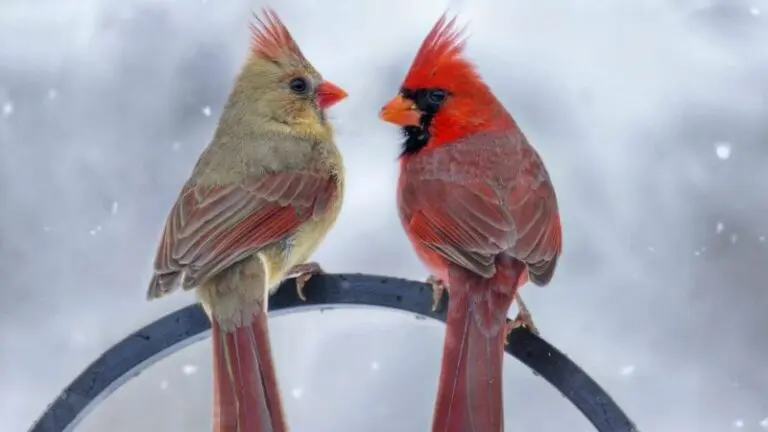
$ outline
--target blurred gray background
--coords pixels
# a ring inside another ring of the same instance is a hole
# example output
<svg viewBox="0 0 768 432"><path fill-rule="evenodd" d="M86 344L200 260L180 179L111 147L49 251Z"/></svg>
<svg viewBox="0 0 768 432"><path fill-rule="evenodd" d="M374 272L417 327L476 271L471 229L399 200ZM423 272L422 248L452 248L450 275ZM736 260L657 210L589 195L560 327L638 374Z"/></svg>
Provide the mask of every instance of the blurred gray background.
<svg viewBox="0 0 768 432"><path fill-rule="evenodd" d="M474 0L451 5L471 27L468 53L545 158L559 194L565 233L563 264L550 287L522 289L542 334L598 379L646 432L768 431L767 338L768 214L768 0L645 0L630 2L550 0ZM244 1L162 0L0 0L0 203L0 432L23 432L68 382L105 349L139 327L194 300L188 292L148 304L144 296L159 231L173 199L212 134L231 82L247 51L249 13L265 4ZM311 61L329 79L345 88L351 97L332 110L349 175L348 199L339 223L315 257L331 272L364 272L422 279L426 276L399 228L394 203L398 130L376 119L379 107L394 94L422 38L448 4L444 1L380 0L337 2L282 0L273 4ZM279 374L294 432L428 431L442 345L442 326L389 311L358 309L322 314L310 311L271 321ZM210 431L210 348L201 342L164 361L133 380L90 415L78 431ZM505 372L507 431L591 431L589 425L558 393L519 364L509 360Z"/></svg>

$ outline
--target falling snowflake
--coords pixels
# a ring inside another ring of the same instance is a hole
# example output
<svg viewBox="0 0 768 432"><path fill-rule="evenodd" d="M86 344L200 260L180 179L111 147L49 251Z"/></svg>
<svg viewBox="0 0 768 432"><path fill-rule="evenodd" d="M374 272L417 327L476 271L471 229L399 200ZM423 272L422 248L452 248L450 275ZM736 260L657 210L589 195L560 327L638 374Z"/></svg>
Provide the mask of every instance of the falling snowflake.
<svg viewBox="0 0 768 432"><path fill-rule="evenodd" d="M636 367L633 365L626 365L622 367L621 366L620 372L619 370L621 376L628 376L632 375L635 371Z"/></svg>
<svg viewBox="0 0 768 432"><path fill-rule="evenodd" d="M380 369L380 365L378 362L374 361L370 363L370 369L373 371L377 371Z"/></svg>
<svg viewBox="0 0 768 432"><path fill-rule="evenodd" d="M14 109L14 108L13 104L9 101L3 105L2 109L2 113L3 117L8 117L13 113Z"/></svg>
<svg viewBox="0 0 768 432"><path fill-rule="evenodd" d="M44 232L49 232L51 231L51 227L47 226L44 226L43 229Z"/></svg>
<svg viewBox="0 0 768 432"><path fill-rule="evenodd" d="M160 382L160 386L161 390L166 390L169 386L169 382L167 380L163 380Z"/></svg>
<svg viewBox="0 0 768 432"><path fill-rule="evenodd" d="M654 253L656 251L654 247L653 246L649 246L648 248L647 246L647 250L652 253Z"/></svg>
<svg viewBox="0 0 768 432"><path fill-rule="evenodd" d="M731 155L731 151L732 147L730 143L726 142L718 142L715 146L716 154L719 159L724 160L729 159Z"/></svg>
<svg viewBox="0 0 768 432"><path fill-rule="evenodd" d="M761 11L756 7L753 7L749 9L750 13L754 16L756 16L760 15Z"/></svg>
<svg viewBox="0 0 768 432"><path fill-rule="evenodd" d="M90 235L95 235L102 230L102 226L100 224L93 229L89 231Z"/></svg>
<svg viewBox="0 0 768 432"><path fill-rule="evenodd" d="M202 113L207 117L211 116L212 112L210 106L206 106L202 108Z"/></svg>
<svg viewBox="0 0 768 432"><path fill-rule="evenodd" d="M303 393L303 389L301 388L293 388L291 392L292 396L296 399L300 399L302 397Z"/></svg>
<svg viewBox="0 0 768 432"><path fill-rule="evenodd" d="M198 368L197 366L189 364L183 366L182 370L185 375L189 376L194 374L197 372Z"/></svg>
<svg viewBox="0 0 768 432"><path fill-rule="evenodd" d="M51 100L56 99L58 95L58 94L57 90L52 88L48 90L48 98Z"/></svg>
<svg viewBox="0 0 768 432"><path fill-rule="evenodd" d="M765 242L766 240L766 236L761 236L757 239L761 242Z"/></svg>
<svg viewBox="0 0 768 432"><path fill-rule="evenodd" d="M733 422L733 426L737 428L743 428L744 424L744 422L742 419L738 419Z"/></svg>
<svg viewBox="0 0 768 432"><path fill-rule="evenodd" d="M111 205L111 214L114 215L118 212L118 203L117 201L113 201Z"/></svg>
<svg viewBox="0 0 768 432"><path fill-rule="evenodd" d="M177 141L174 141L171 146L173 151L178 151L181 147L181 143Z"/></svg>
<svg viewBox="0 0 768 432"><path fill-rule="evenodd" d="M767 429L768 429L768 417L765 418L759 422L759 425L764 428Z"/></svg>
<svg viewBox="0 0 768 432"><path fill-rule="evenodd" d="M722 233L724 229L724 225L722 222L718 222L716 226L716 234L718 234Z"/></svg>
<svg viewBox="0 0 768 432"><path fill-rule="evenodd" d="M730 239L731 243L735 244L738 240L738 235L736 234L732 234L730 237Z"/></svg>

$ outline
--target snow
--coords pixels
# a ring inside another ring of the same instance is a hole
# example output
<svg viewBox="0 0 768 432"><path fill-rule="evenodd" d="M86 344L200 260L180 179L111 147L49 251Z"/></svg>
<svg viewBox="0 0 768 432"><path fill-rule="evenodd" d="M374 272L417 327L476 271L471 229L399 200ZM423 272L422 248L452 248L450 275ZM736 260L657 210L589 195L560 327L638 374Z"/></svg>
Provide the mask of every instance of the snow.
<svg viewBox="0 0 768 432"><path fill-rule="evenodd" d="M738 240L738 235L734 233L734 234L731 235L730 238L731 243L735 244Z"/></svg>
<svg viewBox="0 0 768 432"><path fill-rule="evenodd" d="M753 16L757 16L760 15L761 11L756 7L751 7L749 11Z"/></svg>
<svg viewBox="0 0 768 432"><path fill-rule="evenodd" d="M716 154L719 159L724 160L729 159L731 155L731 151L732 147L730 143L726 142L717 142L716 145Z"/></svg>
<svg viewBox="0 0 768 432"><path fill-rule="evenodd" d="M299 399L302 397L303 393L303 389L298 387L291 390L291 393L294 399Z"/></svg>
<svg viewBox="0 0 768 432"><path fill-rule="evenodd" d="M51 101L52 100L56 99L58 95L58 91L55 89L52 88L48 90L48 97Z"/></svg>
<svg viewBox="0 0 768 432"><path fill-rule="evenodd" d="M182 370L184 374L188 376L196 373L198 369L198 367L194 365L191 364L187 364L183 366Z"/></svg>
<svg viewBox="0 0 768 432"><path fill-rule="evenodd" d="M370 367L372 371L377 371L380 369L380 365L378 362L374 361L372 363L371 361Z"/></svg>
<svg viewBox="0 0 768 432"><path fill-rule="evenodd" d="M169 385L169 383L167 380L163 380L160 382L160 386L161 390L165 390L168 389Z"/></svg>
<svg viewBox="0 0 768 432"><path fill-rule="evenodd" d="M8 117L12 114L14 110L14 106L12 102L8 101L3 104L2 111L2 116L4 117Z"/></svg>
<svg viewBox="0 0 768 432"><path fill-rule="evenodd" d="M768 429L768 417L765 418L759 422L759 424L762 428L767 429Z"/></svg>
<svg viewBox="0 0 768 432"><path fill-rule="evenodd" d="M174 141L171 146L173 151L177 151L180 150L181 146L181 143L177 141Z"/></svg>
<svg viewBox="0 0 768 432"><path fill-rule="evenodd" d="M722 233L724 229L724 225L722 222L718 222L716 226L716 234L718 234Z"/></svg>
<svg viewBox="0 0 768 432"><path fill-rule="evenodd" d="M744 422L742 419L738 419L733 422L733 426L736 428L743 428L744 426Z"/></svg>
<svg viewBox="0 0 768 432"><path fill-rule="evenodd" d="M626 365L622 367L621 367L619 372L621 376L626 376L624 377L634 374L636 367L635 365Z"/></svg>
<svg viewBox="0 0 768 432"><path fill-rule="evenodd" d="M212 113L210 106L206 106L202 108L202 112L206 117L210 117Z"/></svg>
<svg viewBox="0 0 768 432"><path fill-rule="evenodd" d="M118 211L118 203L117 201L113 201L111 205L111 209L110 211L112 215L115 215Z"/></svg>
<svg viewBox="0 0 768 432"><path fill-rule="evenodd" d="M102 230L102 226L101 225L97 225L94 229L90 230L89 233L91 235L95 235Z"/></svg>

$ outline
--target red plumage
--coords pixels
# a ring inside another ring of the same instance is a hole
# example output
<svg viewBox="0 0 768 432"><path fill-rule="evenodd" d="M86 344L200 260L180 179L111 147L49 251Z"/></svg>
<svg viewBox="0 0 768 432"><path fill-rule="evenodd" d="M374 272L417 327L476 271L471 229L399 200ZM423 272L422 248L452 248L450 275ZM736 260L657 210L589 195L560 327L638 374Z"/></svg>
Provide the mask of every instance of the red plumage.
<svg viewBox="0 0 768 432"><path fill-rule="evenodd" d="M403 126L408 137L401 160L397 202L402 224L418 256L434 276L448 286L450 298L442 364L432 430L442 432L499 432L503 430L502 387L502 364L507 312L516 297L518 288L529 279L538 285L546 285L552 279L562 247L560 220L555 192L542 160L505 109L462 54L464 43L454 25L443 16L424 41L403 84L403 91L381 110L383 119Z"/></svg>
<svg viewBox="0 0 768 432"><path fill-rule="evenodd" d="M250 24L251 32L251 54L270 59L277 59L286 55L294 56L298 59L303 59L304 57L299 47L288 30L279 17L274 11L266 7L262 11L263 19L258 15L254 13L253 16L254 22Z"/></svg>

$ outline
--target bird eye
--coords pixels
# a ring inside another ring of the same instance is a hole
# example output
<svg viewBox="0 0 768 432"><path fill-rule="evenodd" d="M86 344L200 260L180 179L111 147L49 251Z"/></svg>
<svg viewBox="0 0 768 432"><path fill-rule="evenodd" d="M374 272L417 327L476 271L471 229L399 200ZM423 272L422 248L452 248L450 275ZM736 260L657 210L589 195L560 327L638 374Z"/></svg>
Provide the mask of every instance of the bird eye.
<svg viewBox="0 0 768 432"><path fill-rule="evenodd" d="M447 95L445 91L441 89L434 89L428 91L427 95L427 99L431 104L435 105L439 105L443 103Z"/></svg>
<svg viewBox="0 0 768 432"><path fill-rule="evenodd" d="M297 94L306 94L309 87L307 82L304 78L298 77L292 79L289 84L290 90Z"/></svg>

